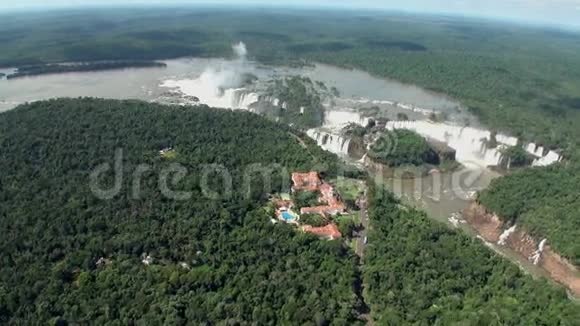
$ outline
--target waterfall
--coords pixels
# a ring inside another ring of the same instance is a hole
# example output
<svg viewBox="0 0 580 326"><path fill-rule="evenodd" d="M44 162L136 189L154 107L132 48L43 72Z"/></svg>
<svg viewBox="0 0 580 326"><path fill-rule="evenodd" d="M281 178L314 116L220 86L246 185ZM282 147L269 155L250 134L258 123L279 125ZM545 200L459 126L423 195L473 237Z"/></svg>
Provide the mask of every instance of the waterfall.
<svg viewBox="0 0 580 326"><path fill-rule="evenodd" d="M385 127L390 130L397 129L406 129L414 131L423 136L437 140L445 143L452 148L456 150L456 160L465 165L476 165L482 167L501 165L503 159L501 154L503 149L509 147L518 145L518 138L499 134L495 136L498 143L497 148L488 148L487 143L491 138L491 131L469 127L462 127L445 123L437 123L429 121L389 121ZM533 166L548 166L561 160L561 155L554 151L549 151L544 155L545 151L543 147L539 147L534 144L530 144L523 148L538 158L533 162ZM542 153L540 156L535 155Z"/></svg>
<svg viewBox="0 0 580 326"><path fill-rule="evenodd" d="M546 155L540 157L533 162L532 166L547 166L561 161L562 160L562 156L558 153L554 151L550 150L552 151L548 151Z"/></svg>
<svg viewBox="0 0 580 326"><path fill-rule="evenodd" d="M278 107L280 103L280 101L279 99L272 96L268 96L262 95L261 97L260 95L259 101L262 102L268 103L276 107Z"/></svg>
<svg viewBox="0 0 580 326"><path fill-rule="evenodd" d="M462 223L461 216L461 214L456 212L454 213L453 213L448 217L448 221L456 228L458 228L460 223Z"/></svg>
<svg viewBox="0 0 580 326"><path fill-rule="evenodd" d="M359 113L345 108L343 109L340 108L338 109L335 108L331 110L326 110L324 118L324 126L330 128L337 129L341 129L352 123L358 124L362 126L367 126L369 122L369 118L363 117Z"/></svg>
<svg viewBox="0 0 580 326"><path fill-rule="evenodd" d="M239 109L248 110L251 105L259 101L259 95L255 93L246 91L245 89L234 89L230 90L226 90L224 93L224 97L230 95L231 97L231 109Z"/></svg>
<svg viewBox="0 0 580 326"><path fill-rule="evenodd" d="M457 161L466 165L473 164L483 167L499 165L501 159L500 154L501 147L493 148L488 148L486 143L491 137L491 133L486 130L482 130L470 127L463 127L442 123L436 123L429 121L391 121L387 123L386 129L407 129L412 130L425 137L428 137L445 143L452 148L456 150L456 157ZM510 138L505 140L513 142Z"/></svg>
<svg viewBox="0 0 580 326"><path fill-rule="evenodd" d="M307 130L307 135L314 140L315 140L320 147L330 152L340 155L348 155L348 150L350 143L350 139L334 134L314 129Z"/></svg>
<svg viewBox="0 0 580 326"><path fill-rule="evenodd" d="M499 240L497 244L500 245L504 246L509 238L515 231L517 226L515 225L513 225L513 226L506 230L500 235Z"/></svg>
<svg viewBox="0 0 580 326"><path fill-rule="evenodd" d="M539 243L538 248L532 255L530 258L534 265L537 265L540 261L543 252L544 252L547 239L544 239Z"/></svg>
<svg viewBox="0 0 580 326"><path fill-rule="evenodd" d="M363 163L364 164L366 159L368 155L366 152L361 159L360 161L359 159L359 163Z"/></svg>

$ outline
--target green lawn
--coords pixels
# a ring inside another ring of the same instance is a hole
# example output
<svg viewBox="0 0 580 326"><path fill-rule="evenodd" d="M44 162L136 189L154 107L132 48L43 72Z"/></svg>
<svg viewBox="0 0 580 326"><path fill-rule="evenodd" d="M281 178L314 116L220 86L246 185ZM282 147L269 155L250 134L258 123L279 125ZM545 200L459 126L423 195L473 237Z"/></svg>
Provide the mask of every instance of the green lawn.
<svg viewBox="0 0 580 326"><path fill-rule="evenodd" d="M356 200L359 196L364 190L364 181L353 179L340 177L330 181L335 186L336 190L344 200Z"/></svg>

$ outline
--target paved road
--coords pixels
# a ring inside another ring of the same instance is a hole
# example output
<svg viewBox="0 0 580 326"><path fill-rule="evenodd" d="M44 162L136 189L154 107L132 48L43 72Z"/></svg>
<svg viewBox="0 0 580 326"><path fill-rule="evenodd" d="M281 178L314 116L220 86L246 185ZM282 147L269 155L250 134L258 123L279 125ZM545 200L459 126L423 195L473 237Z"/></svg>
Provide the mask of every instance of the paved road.
<svg viewBox="0 0 580 326"><path fill-rule="evenodd" d="M356 248L355 252L361 259L361 261L364 256L364 251L366 246L365 242L365 238L367 238L368 231L369 225L369 220L368 216L367 207L366 190L363 198L359 200L360 214L360 218L362 229L359 233L356 242Z"/></svg>
<svg viewBox="0 0 580 326"><path fill-rule="evenodd" d="M360 268L362 274L362 266L364 263L364 252L367 244L365 244L365 239L368 233L370 221L369 221L367 209L368 209L367 198L367 191L365 190L364 194L358 203L360 210L360 221L362 226L362 230L358 234L358 238L356 239L355 252L360 258ZM366 311L360 315L360 319L364 321L367 326L375 326L371 316L367 300L365 298L364 282L361 281L360 287L360 294L363 300Z"/></svg>

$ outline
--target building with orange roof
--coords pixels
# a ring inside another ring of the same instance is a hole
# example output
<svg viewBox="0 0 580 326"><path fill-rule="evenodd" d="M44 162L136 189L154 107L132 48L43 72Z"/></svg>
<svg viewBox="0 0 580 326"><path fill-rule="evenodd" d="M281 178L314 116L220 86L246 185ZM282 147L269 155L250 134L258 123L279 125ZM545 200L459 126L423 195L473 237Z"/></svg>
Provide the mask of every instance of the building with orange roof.
<svg viewBox="0 0 580 326"><path fill-rule="evenodd" d="M341 238L341 233L338 228L336 224L332 223L322 227L314 227L307 225L303 226L302 229L305 232L313 234L322 237L327 238L331 240Z"/></svg>
<svg viewBox="0 0 580 326"><path fill-rule="evenodd" d="M293 185L292 190L293 192L300 191L317 191L322 183L319 177L317 172L309 172L307 173L292 173L292 179Z"/></svg>
<svg viewBox="0 0 580 326"><path fill-rule="evenodd" d="M310 172L306 173L293 173L292 178L293 184L292 191L320 191L320 195L319 202L324 203L323 205L312 207L305 207L301 209L301 214L316 214L324 216L341 214L346 210L346 206L341 201L336 194L334 188L328 183L321 181L317 172Z"/></svg>

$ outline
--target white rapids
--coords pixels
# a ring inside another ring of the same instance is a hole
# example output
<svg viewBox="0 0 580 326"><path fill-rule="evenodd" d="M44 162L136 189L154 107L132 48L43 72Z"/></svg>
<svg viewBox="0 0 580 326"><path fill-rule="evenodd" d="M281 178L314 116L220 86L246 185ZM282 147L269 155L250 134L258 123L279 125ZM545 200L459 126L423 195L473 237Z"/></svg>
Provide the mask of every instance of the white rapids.
<svg viewBox="0 0 580 326"><path fill-rule="evenodd" d="M514 137L498 134L496 138L498 146L490 149L487 145L491 138L491 132L488 130L479 129L471 127L465 127L443 123L438 123L430 121L391 121L387 123L386 128L390 130L397 129L405 129L412 130L425 137L431 138L445 143L456 150L456 157L457 161L467 166L472 165L477 165L483 167L500 165L502 160L502 149L512 146L518 146L518 139ZM561 161L561 155L554 151L547 151L547 154L542 147L540 152L537 145L532 143L524 147L528 152L537 157L532 166L546 166Z"/></svg>
<svg viewBox="0 0 580 326"><path fill-rule="evenodd" d="M328 151L340 155L348 155L348 151L350 143L350 139L344 137L339 135L314 129L307 130L307 135L316 141L319 146Z"/></svg>
<svg viewBox="0 0 580 326"><path fill-rule="evenodd" d="M513 225L513 226L507 229L500 235L499 240L497 244L502 246L506 244L509 238L516 230L517 226L515 225Z"/></svg>

